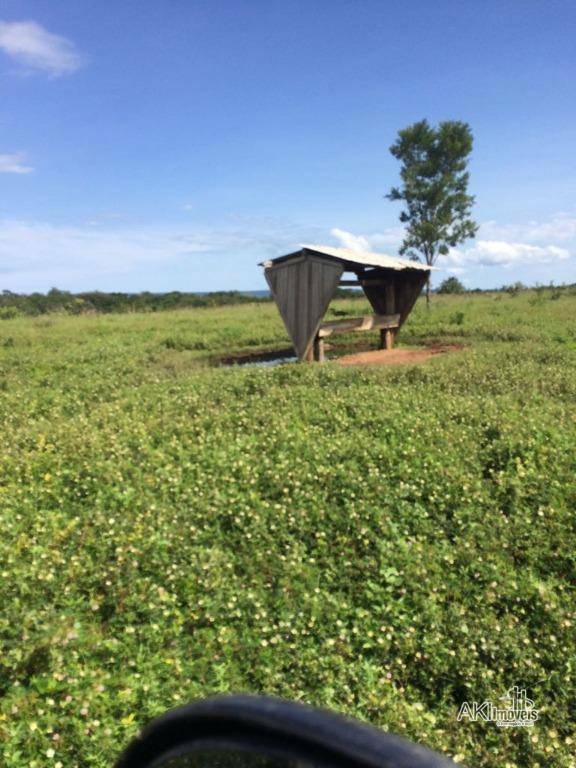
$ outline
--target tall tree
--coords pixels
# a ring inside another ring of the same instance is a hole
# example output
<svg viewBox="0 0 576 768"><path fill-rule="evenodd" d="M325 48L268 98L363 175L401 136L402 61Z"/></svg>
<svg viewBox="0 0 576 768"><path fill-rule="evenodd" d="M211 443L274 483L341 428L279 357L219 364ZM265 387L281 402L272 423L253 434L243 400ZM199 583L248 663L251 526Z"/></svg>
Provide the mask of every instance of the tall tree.
<svg viewBox="0 0 576 768"><path fill-rule="evenodd" d="M465 287L457 277L453 276L445 279L440 285L436 291L440 294L460 294L465 292Z"/></svg>
<svg viewBox="0 0 576 768"><path fill-rule="evenodd" d="M400 130L396 141L390 148L391 153L401 162L401 186L392 188L386 198L395 201L404 201L405 207L400 214L400 221L406 224L405 237L399 252L417 260L423 259L427 265L433 266L440 254L447 254L449 249L476 235L478 226L470 217L474 197L468 194L469 174L467 170L467 162L472 149L473 139L469 124L458 121L446 121L433 128L425 119ZM430 276L426 288L427 306L430 302Z"/></svg>

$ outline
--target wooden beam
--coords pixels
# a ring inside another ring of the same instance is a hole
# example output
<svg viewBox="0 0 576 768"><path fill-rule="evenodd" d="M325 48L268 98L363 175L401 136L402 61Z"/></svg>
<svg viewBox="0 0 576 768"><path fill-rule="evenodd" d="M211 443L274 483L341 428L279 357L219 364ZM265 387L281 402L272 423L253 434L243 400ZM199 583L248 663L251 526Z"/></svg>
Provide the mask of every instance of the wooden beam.
<svg viewBox="0 0 576 768"><path fill-rule="evenodd" d="M378 278L365 278L360 281L361 286L370 286L381 287L389 285L389 280Z"/></svg>
<svg viewBox="0 0 576 768"><path fill-rule="evenodd" d="M348 286L376 286L380 287L388 285L389 281L381 279L372 279L368 278L362 279L357 280L340 280L339 286L345 287Z"/></svg>
<svg viewBox="0 0 576 768"><path fill-rule="evenodd" d="M375 329L392 328L398 327L400 319L398 314L392 315L373 315L357 318L347 318L342 320L332 321L321 323L318 335L323 338L327 337L333 333L358 332Z"/></svg>

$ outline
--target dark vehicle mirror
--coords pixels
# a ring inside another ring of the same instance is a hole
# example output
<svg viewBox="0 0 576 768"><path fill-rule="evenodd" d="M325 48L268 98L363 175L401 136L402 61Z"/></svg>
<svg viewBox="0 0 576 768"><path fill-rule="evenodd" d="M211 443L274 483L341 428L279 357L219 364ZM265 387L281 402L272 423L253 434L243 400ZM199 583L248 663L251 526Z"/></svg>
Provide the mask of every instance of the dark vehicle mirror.
<svg viewBox="0 0 576 768"><path fill-rule="evenodd" d="M345 768L455 768L453 762L428 749L354 720L329 712L282 700L257 696L221 696L197 702L171 711L153 721L128 747L117 762L116 768Z"/></svg>

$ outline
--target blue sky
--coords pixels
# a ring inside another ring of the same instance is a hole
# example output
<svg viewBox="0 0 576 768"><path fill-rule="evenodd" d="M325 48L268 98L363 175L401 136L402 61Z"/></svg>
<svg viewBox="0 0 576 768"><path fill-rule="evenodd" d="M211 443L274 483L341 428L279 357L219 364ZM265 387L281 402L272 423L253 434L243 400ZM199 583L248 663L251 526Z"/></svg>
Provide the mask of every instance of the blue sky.
<svg viewBox="0 0 576 768"><path fill-rule="evenodd" d="M527 282L576 282L576 7L571 0L434 0L123 0L115 3L98 0L3 0L0 16L0 290L170 290L258 289L265 285L257 262L312 242L397 253L402 234L398 220L399 206L382 197L398 179L398 163L387 151L398 130L417 119L469 121L476 139L470 170L479 235L446 258L436 280L455 273L471 287L489 287L520 280Z"/></svg>

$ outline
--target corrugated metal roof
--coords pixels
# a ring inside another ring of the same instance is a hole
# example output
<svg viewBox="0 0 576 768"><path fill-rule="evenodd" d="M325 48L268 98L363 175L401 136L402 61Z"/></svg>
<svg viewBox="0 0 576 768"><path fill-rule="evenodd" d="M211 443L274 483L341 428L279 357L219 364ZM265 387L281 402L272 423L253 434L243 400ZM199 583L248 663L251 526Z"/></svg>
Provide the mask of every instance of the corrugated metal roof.
<svg viewBox="0 0 576 768"><path fill-rule="evenodd" d="M401 259L383 254L352 250L343 248L321 245L303 245L302 248L319 254L328 256L349 263L367 267L378 267L396 270L402 270L406 269L428 271L434 268L416 261ZM299 251L267 262L263 262L261 266L267 266L286 259L289 257L298 255Z"/></svg>

